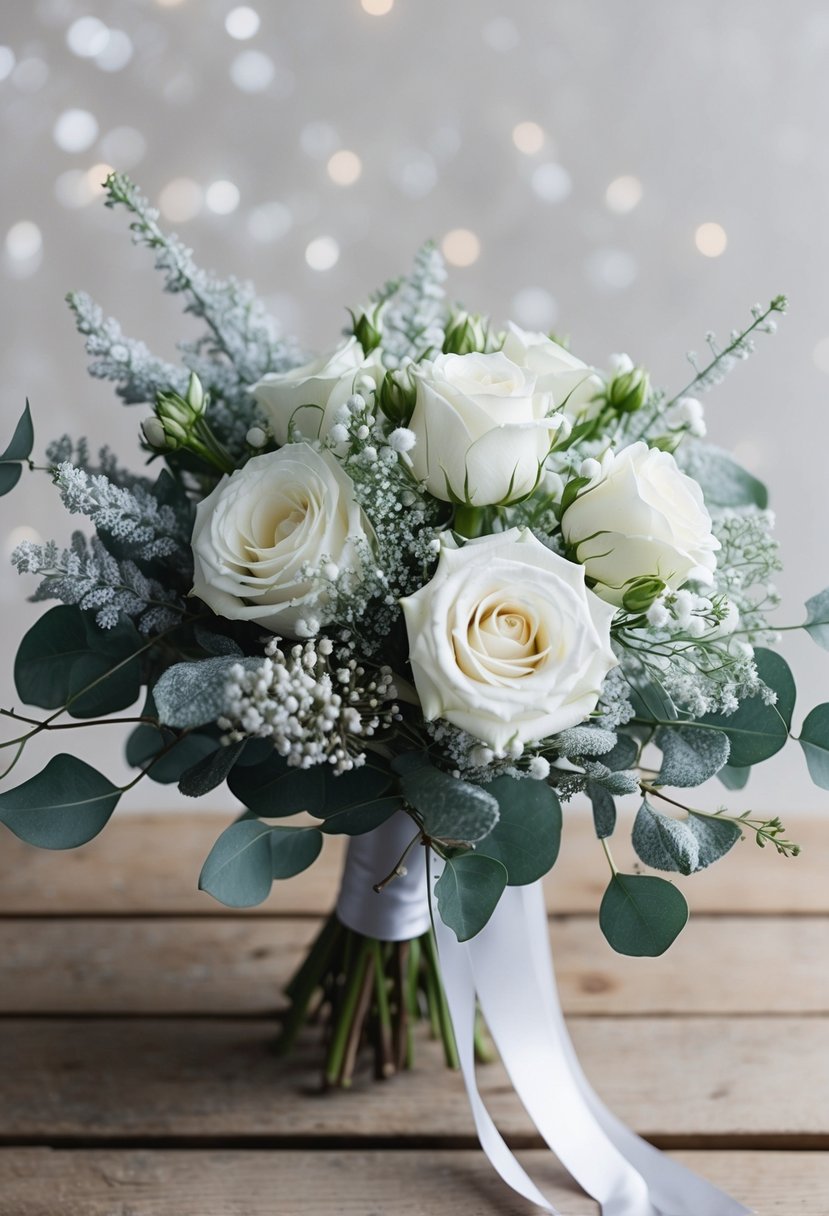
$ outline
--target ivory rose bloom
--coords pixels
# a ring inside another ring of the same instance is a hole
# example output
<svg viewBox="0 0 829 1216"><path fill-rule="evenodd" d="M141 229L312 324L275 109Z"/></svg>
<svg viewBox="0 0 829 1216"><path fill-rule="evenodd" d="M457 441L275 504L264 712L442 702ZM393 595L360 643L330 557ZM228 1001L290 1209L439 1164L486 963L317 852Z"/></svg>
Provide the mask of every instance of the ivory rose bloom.
<svg viewBox="0 0 829 1216"><path fill-rule="evenodd" d="M586 364L543 333L529 332L510 322L502 349L506 356L536 377L536 391L549 394L554 408L562 408L566 416L574 421L594 416L601 407L601 401L597 400L604 387L602 379Z"/></svg>
<svg viewBox="0 0 829 1216"><path fill-rule="evenodd" d="M443 547L433 580L402 602L409 637L412 672L425 720L444 718L502 754L508 746L543 739L582 722L597 705L605 675L617 662L610 645L610 626L615 610L586 588L583 568L550 551L527 529L514 529L468 542L461 548Z"/></svg>
<svg viewBox="0 0 829 1216"><path fill-rule="evenodd" d="M550 394L536 392L536 377L501 353L443 354L412 369L416 384L416 402L409 426L417 440L411 454L414 473L434 496L447 501L462 501L477 506L516 500L533 490L562 418L558 415L550 416L553 406Z"/></svg>
<svg viewBox="0 0 829 1216"><path fill-rule="evenodd" d="M711 584L719 543L712 533L712 524L699 484L680 470L673 456L639 442L605 457L594 483L585 488L561 516L562 533L590 577L596 581L596 592L611 603L621 604L627 586L636 579L654 576L674 590L690 579Z"/></svg>
<svg viewBox="0 0 829 1216"><path fill-rule="evenodd" d="M316 438L326 435L334 423L336 412L356 390L357 381L365 375L376 387L385 374L377 355L365 357L361 345L355 337L351 337L332 353L323 355L303 365L282 373L269 373L251 387L254 396L265 412L277 443L283 445L289 442L289 431L292 421L306 438Z"/></svg>
<svg viewBox="0 0 829 1216"><path fill-rule="evenodd" d="M193 592L220 616L254 622L277 633L296 636L297 621L324 617L325 603L318 584L307 578L307 570L329 562L340 568L354 567L360 542L366 542L368 526L354 497L351 481L332 456L300 442L253 458L242 468L225 477L197 507L192 543L195 570Z"/></svg>

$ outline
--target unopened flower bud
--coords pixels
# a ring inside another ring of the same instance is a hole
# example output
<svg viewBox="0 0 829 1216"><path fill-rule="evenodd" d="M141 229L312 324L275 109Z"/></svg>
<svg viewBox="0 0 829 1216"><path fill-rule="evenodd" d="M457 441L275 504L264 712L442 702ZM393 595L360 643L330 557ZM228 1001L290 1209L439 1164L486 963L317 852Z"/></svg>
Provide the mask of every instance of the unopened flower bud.
<svg viewBox="0 0 829 1216"><path fill-rule="evenodd" d="M144 419L141 424L141 428L144 439L149 446L157 450L163 450L168 447L167 439L164 427L162 423L156 416L152 415Z"/></svg>
<svg viewBox="0 0 829 1216"><path fill-rule="evenodd" d="M207 399L202 385L198 377L195 372L191 372L187 390L186 399L187 403L197 416L204 413L207 405Z"/></svg>
<svg viewBox="0 0 829 1216"><path fill-rule="evenodd" d="M380 346L382 339L382 330L380 322L380 308L376 307L369 312L363 312L357 317L352 312L353 332L361 346L366 356Z"/></svg>
<svg viewBox="0 0 829 1216"><path fill-rule="evenodd" d="M485 351L487 344L487 323L480 315L460 311L453 316L446 331L442 348L444 354L465 354Z"/></svg>
<svg viewBox="0 0 829 1216"><path fill-rule="evenodd" d="M416 396L416 389L408 372L401 370L387 372L381 384L379 395L379 406L384 415L397 426L407 426L414 409Z"/></svg>
<svg viewBox="0 0 829 1216"><path fill-rule="evenodd" d="M256 449L261 449L267 444L268 440L267 434L263 428L258 426L253 426L247 431L246 438L248 445Z"/></svg>
<svg viewBox="0 0 829 1216"><path fill-rule="evenodd" d="M644 576L633 580L627 585L622 597L622 605L626 611L637 614L646 612L665 590L665 583L656 576Z"/></svg>
<svg viewBox="0 0 829 1216"><path fill-rule="evenodd" d="M649 375L642 367L632 367L631 369L615 375L608 386L607 393L608 403L620 414L634 413L642 407L647 399L650 388Z"/></svg>

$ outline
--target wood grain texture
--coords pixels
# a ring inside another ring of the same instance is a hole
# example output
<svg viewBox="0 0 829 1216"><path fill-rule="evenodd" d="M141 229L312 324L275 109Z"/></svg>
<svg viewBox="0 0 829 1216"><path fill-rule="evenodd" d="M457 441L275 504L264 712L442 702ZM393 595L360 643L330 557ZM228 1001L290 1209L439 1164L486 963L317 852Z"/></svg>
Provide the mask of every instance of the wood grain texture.
<svg viewBox="0 0 829 1216"><path fill-rule="evenodd" d="M288 1142L323 1137L328 1141L473 1145L475 1133L460 1075L446 1072L435 1043L420 1039L415 1071L382 1085L359 1077L352 1092L319 1093L319 1054L311 1035L303 1041L295 1058L283 1060L273 1052L273 1027L266 1021L227 1019L4 1019L0 1036L0 1136L6 1143L72 1137L106 1142L124 1137L205 1138L231 1143L258 1137ZM769 1146L829 1147L829 1021L818 1018L609 1018L570 1019L573 1037L587 1074L613 1110L640 1133L675 1147ZM480 1069L481 1092L504 1133L525 1147L535 1147L535 1136L499 1063Z"/></svg>
<svg viewBox="0 0 829 1216"><path fill-rule="evenodd" d="M478 1151L408 1152L65 1151L25 1149L0 1151L0 1190L3 1216L181 1216L439 1216L527 1216L537 1210L511 1194ZM671 1155L730 1192L763 1216L825 1216L829 1182L829 1155L823 1153L681 1152ZM599 1216L599 1207L575 1188L545 1153L529 1151L519 1154L524 1166L543 1183L550 1200L571 1216Z"/></svg>
<svg viewBox="0 0 829 1216"><path fill-rule="evenodd" d="M0 956L4 981L0 986L0 1014L109 1014L270 1015L285 1006L281 990L321 922L311 918L259 919L229 916L200 918L0 919ZM815 918L694 918L672 949L657 959L632 959L616 955L605 942L593 918L554 918L551 935L563 1005L567 1013L580 1015L727 1014L829 1014L829 919ZM768 966L769 959L780 960L780 971Z"/></svg>
<svg viewBox="0 0 829 1216"><path fill-rule="evenodd" d="M0 859L0 914L84 913L173 915L178 914L224 915L227 910L197 889L198 875L208 851L229 820L220 815L174 812L116 816L96 840L78 850L56 853L24 845L4 830ZM790 836L804 846L799 859L780 858L769 848L760 851L750 839L738 845L722 863L688 879L678 878L694 911L730 914L829 914L829 836L820 817L783 816ZM595 839L588 815L576 809L567 811L561 857L547 884L549 909L558 913L595 913L607 882L607 864ZM308 872L295 879L276 884L269 900L254 912L299 915L321 914L334 906L345 841L329 837L320 860ZM636 863L629 840L630 814L621 816L613 851L620 869L630 870Z"/></svg>

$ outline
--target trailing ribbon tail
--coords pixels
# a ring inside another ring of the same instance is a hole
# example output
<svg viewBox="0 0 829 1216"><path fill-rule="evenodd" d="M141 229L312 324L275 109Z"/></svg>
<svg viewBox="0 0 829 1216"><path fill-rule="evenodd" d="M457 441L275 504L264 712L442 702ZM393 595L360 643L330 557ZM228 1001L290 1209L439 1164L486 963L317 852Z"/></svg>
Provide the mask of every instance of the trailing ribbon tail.
<svg viewBox="0 0 829 1216"><path fill-rule="evenodd" d="M750 1210L643 1141L612 1115L592 1090L579 1065L565 1025L556 990L549 946L546 911L540 882L525 888L507 888L487 927L473 940L459 944L451 930L434 918L441 968L464 1076L482 1148L501 1177L518 1192L549 1213L556 1213L511 1153L483 1105L475 1080L473 1037L475 998L518 1096L543 1139L579 1185L600 1204L603 1216L747 1216Z"/></svg>

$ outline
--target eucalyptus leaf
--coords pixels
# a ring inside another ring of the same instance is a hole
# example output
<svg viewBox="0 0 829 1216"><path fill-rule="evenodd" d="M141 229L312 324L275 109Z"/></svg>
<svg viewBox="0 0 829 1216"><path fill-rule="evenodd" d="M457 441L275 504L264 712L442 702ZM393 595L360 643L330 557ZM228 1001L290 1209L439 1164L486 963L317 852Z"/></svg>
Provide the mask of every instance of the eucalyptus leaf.
<svg viewBox="0 0 829 1216"><path fill-rule="evenodd" d="M806 758L808 769L813 782L822 789L829 789L829 703L823 703L811 710L804 721L799 738L800 743Z"/></svg>
<svg viewBox="0 0 829 1216"><path fill-rule="evenodd" d="M49 709L56 709L67 705L71 716L81 718L102 716L129 707L139 697L141 677L139 651L144 644L132 623L124 616L112 630L100 631L89 616L73 605L57 605L41 616L22 638L15 661L14 676L18 694L26 703Z"/></svg>
<svg viewBox="0 0 829 1216"><path fill-rule="evenodd" d="M727 764L721 769L717 775L722 784L728 789L733 791L744 789L750 777L751 770L750 766L739 767L731 764Z"/></svg>
<svg viewBox="0 0 829 1216"><path fill-rule="evenodd" d="M669 882L656 876L615 874L611 879L601 903L599 916L601 929L610 946L618 953L636 957L655 957L664 953L683 929L688 920L688 907L682 893Z"/></svg>
<svg viewBox="0 0 829 1216"><path fill-rule="evenodd" d="M323 838L321 831L315 828L283 827L272 827L270 840L271 844L272 875L273 879L285 879L296 875L307 869L317 858L322 848Z"/></svg>
<svg viewBox="0 0 829 1216"><path fill-rule="evenodd" d="M178 785L179 792L186 796L197 797L208 793L223 783L236 762L245 744L244 740L227 745L220 745L181 774Z"/></svg>
<svg viewBox="0 0 829 1216"><path fill-rule="evenodd" d="M213 754L219 746L218 741L213 737L195 732L179 737L177 742L175 732L164 729L160 730L149 724L141 724L132 731L127 741L126 750L126 761L133 767L147 770L147 776L157 783L168 784L178 782L186 772ZM147 768L156 756L160 757Z"/></svg>
<svg viewBox="0 0 829 1216"><path fill-rule="evenodd" d="M319 816L325 805L326 781L322 766L314 766L306 770L289 766L286 759L277 754L272 747L265 762L250 766L237 765L228 776L228 787L235 797L256 814L271 818L288 816L304 811Z"/></svg>
<svg viewBox="0 0 829 1216"><path fill-rule="evenodd" d="M197 623L194 627L195 639L199 646L209 655L216 657L226 656L235 657L242 657L244 652L235 640L223 634L208 629Z"/></svg>
<svg viewBox="0 0 829 1216"><path fill-rule="evenodd" d="M591 802L595 829L598 839L605 839L611 837L616 827L616 806L612 794L602 786L589 780L587 786L587 793Z"/></svg>
<svg viewBox="0 0 829 1216"><path fill-rule="evenodd" d="M678 716L677 711L669 695L658 681L654 677L631 689L631 703L636 717L650 721L667 721L675 720Z"/></svg>
<svg viewBox="0 0 829 1216"><path fill-rule="evenodd" d="M608 752L602 755L601 759L603 764L613 771L629 769L634 763L639 753L639 746L636 740L629 735L619 733L614 747Z"/></svg>
<svg viewBox="0 0 829 1216"><path fill-rule="evenodd" d="M206 891L220 902L231 907L247 907L257 905L266 899L271 890L273 865L270 839L271 827L255 819L241 819L228 827L218 838L206 859L199 878L199 889Z"/></svg>
<svg viewBox="0 0 829 1216"><path fill-rule="evenodd" d="M453 931L460 943L475 936L488 922L507 884L508 876L505 866L494 858L470 852L446 859L442 873L435 884L434 891L441 919Z"/></svg>
<svg viewBox="0 0 829 1216"><path fill-rule="evenodd" d="M707 443L703 445L695 445L689 452L685 462L688 472L701 486L706 503L710 506L727 507L755 506L765 510L768 505L768 492L764 484L742 467L725 451Z"/></svg>
<svg viewBox="0 0 829 1216"><path fill-rule="evenodd" d="M430 765L416 767L400 778L400 787L404 798L417 811L426 834L435 839L460 843L474 843L482 840L490 834L499 821L499 804L493 794L472 783L455 778Z"/></svg>
<svg viewBox="0 0 829 1216"><path fill-rule="evenodd" d="M167 669L153 688L160 721L164 724L179 728L193 728L213 722L227 709L227 685L231 668L238 663L248 671L261 667L261 659L253 657L218 656L199 661L179 663Z"/></svg>
<svg viewBox="0 0 829 1216"><path fill-rule="evenodd" d="M659 811L644 799L634 822L632 840L636 853L645 864L654 868L690 875L707 867L724 856L741 837L741 829L733 822L727 819L690 813L685 819L680 820Z"/></svg>
<svg viewBox="0 0 829 1216"><path fill-rule="evenodd" d="M657 784L684 788L696 787L713 776L727 763L730 752L730 741L725 733L710 729L702 729L690 725L659 729L655 736L655 743L663 753L663 762L657 780Z"/></svg>
<svg viewBox="0 0 829 1216"><path fill-rule="evenodd" d="M796 689L791 672L784 659L773 651L759 648L755 652L758 671L763 681L778 694L777 705L769 705L759 695L743 701L733 714L708 714L699 720L699 725L717 728L728 736L731 747L729 759L731 764L737 767L748 767L767 759L782 748L787 740L795 702Z"/></svg>
<svg viewBox="0 0 829 1216"><path fill-rule="evenodd" d="M516 886L529 884L539 879L553 867L559 854L562 826L561 806L555 793L545 782L515 778L505 775L497 778L487 786L487 791L495 798L500 814L496 825L475 850L476 856L486 856L501 862L508 872L508 885Z"/></svg>
<svg viewBox="0 0 829 1216"><path fill-rule="evenodd" d="M69 849L84 844L98 834L108 821L119 800L122 791L94 768L76 757L65 753L53 757L42 771L17 787L0 794L0 820L17 836L28 843L47 849Z"/></svg>
<svg viewBox="0 0 829 1216"><path fill-rule="evenodd" d="M386 793L391 787L393 780L392 774L379 757L372 756L366 763L338 775L333 772L330 765L322 766L325 782L325 810L326 814L335 810L362 804L377 798Z"/></svg>
<svg viewBox="0 0 829 1216"><path fill-rule="evenodd" d="M329 835L343 834L352 835L361 835L381 825L404 806L400 795L390 795L373 799L361 804L345 807L326 808L320 815L324 820L321 830Z"/></svg>
<svg viewBox="0 0 829 1216"><path fill-rule="evenodd" d="M803 626L817 644L823 648L829 650L829 587L807 599L806 603L807 619Z"/></svg>
<svg viewBox="0 0 829 1216"><path fill-rule="evenodd" d="M0 457L0 496L9 492L19 481L22 471L22 463L28 460L31 455L34 442L34 435L29 404L27 399L24 410L17 422L12 438L6 449Z"/></svg>

